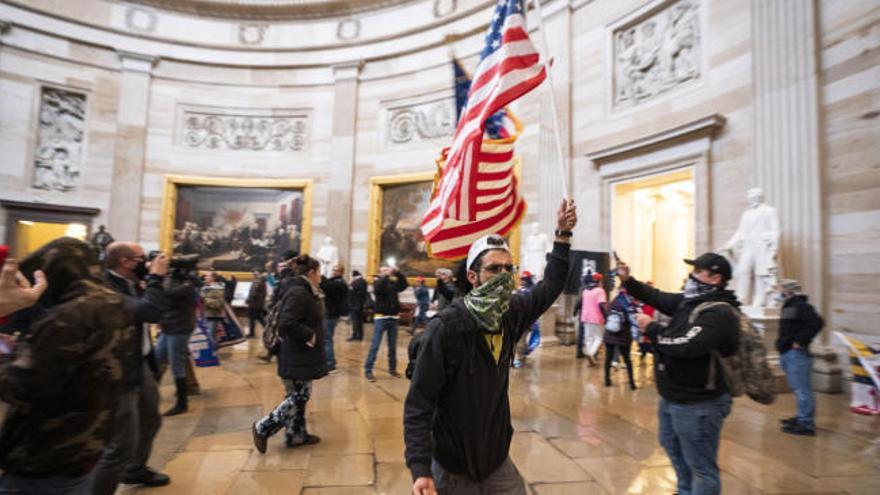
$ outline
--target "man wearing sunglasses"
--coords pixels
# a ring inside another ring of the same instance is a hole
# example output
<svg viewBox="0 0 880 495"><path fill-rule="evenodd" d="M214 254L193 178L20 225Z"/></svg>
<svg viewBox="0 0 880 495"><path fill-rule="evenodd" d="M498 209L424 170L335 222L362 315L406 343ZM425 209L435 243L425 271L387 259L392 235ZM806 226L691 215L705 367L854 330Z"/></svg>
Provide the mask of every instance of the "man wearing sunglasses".
<svg viewBox="0 0 880 495"><path fill-rule="evenodd" d="M429 323L415 365L414 373L405 404L404 422L405 426L406 459L414 480L412 493L416 495L454 494L459 495L482 494L526 495L523 479L508 456L512 433L508 395L509 373L517 342L536 320L552 305L563 290L568 271L570 240L577 221L575 205L571 200L564 200L558 211L556 238L541 282L528 294L514 294L516 269L509 248L502 237L494 235L481 238L472 245L459 276L463 296L456 299Z"/></svg>

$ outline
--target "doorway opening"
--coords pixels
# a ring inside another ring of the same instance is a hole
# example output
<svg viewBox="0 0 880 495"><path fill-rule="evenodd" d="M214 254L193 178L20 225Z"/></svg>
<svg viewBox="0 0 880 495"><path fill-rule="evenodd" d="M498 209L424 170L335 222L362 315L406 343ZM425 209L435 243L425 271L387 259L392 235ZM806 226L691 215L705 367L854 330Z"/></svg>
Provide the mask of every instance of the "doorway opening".
<svg viewBox="0 0 880 495"><path fill-rule="evenodd" d="M695 184L693 167L686 167L669 172L642 177L612 184L612 204L611 221L612 247L622 259L630 265L634 276L641 281L652 281L657 288L666 291L679 291L689 272L689 267L682 262L683 258L693 258L695 242Z"/></svg>
<svg viewBox="0 0 880 495"><path fill-rule="evenodd" d="M16 220L15 242L12 251L17 259L23 259L28 255L52 241L61 237L70 237L85 241L88 230L87 226L81 223L60 223L25 220Z"/></svg>
<svg viewBox="0 0 880 495"><path fill-rule="evenodd" d="M61 237L71 237L85 241L90 238L91 227L93 219L99 212L97 208L78 207L13 201L9 200L0 200L0 204L6 215L4 243L9 246L11 255L20 260L49 242Z"/></svg>

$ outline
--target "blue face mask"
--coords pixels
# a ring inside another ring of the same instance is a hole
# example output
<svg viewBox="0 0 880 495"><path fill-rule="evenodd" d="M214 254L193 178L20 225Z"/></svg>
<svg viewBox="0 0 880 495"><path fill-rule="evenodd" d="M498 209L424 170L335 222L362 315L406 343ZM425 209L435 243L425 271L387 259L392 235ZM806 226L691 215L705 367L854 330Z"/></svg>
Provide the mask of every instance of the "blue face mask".
<svg viewBox="0 0 880 495"><path fill-rule="evenodd" d="M780 302L785 302L787 298L786 297L785 293L781 292L776 294L775 299Z"/></svg>

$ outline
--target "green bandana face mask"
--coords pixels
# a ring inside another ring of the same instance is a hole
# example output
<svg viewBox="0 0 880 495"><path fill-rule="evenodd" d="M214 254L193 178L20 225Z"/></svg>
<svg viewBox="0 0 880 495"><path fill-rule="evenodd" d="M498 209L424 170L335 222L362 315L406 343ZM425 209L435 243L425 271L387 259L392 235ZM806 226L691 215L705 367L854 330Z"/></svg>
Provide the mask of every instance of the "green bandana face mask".
<svg viewBox="0 0 880 495"><path fill-rule="evenodd" d="M464 304L480 323L484 330L490 333L496 334L501 332L501 318L508 310L513 289L515 288L515 281L513 275L508 272L503 272L494 276L486 283L470 291L464 298Z"/></svg>

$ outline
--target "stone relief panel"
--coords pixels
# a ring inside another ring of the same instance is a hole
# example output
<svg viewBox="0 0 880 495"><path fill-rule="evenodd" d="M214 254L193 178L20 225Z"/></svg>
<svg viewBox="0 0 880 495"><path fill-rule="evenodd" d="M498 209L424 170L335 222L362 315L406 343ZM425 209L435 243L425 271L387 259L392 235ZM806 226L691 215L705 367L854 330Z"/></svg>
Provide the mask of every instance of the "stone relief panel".
<svg viewBox="0 0 880 495"><path fill-rule="evenodd" d="M134 7L128 7L125 12L125 22L127 27L132 30L148 33L151 33L155 31L158 20L156 13L145 9Z"/></svg>
<svg viewBox="0 0 880 495"><path fill-rule="evenodd" d="M34 161L34 179L32 184L33 188L66 192L76 190L80 182L83 148L85 133L86 106L87 98L85 94L52 87L42 87L38 117L37 145Z"/></svg>
<svg viewBox="0 0 880 495"><path fill-rule="evenodd" d="M263 43L266 32L269 27L267 24L242 24L238 26L238 38L240 43L244 45L259 45Z"/></svg>
<svg viewBox="0 0 880 495"><path fill-rule="evenodd" d="M389 108L386 113L386 140L388 144L401 144L450 136L454 134L456 123L456 113L454 97L438 100Z"/></svg>
<svg viewBox="0 0 880 495"><path fill-rule="evenodd" d="M232 114L184 110L183 115L182 141L189 148L264 151L304 151L308 144L308 116L305 112L273 111L252 115ZM273 115L263 115L269 112Z"/></svg>
<svg viewBox="0 0 880 495"><path fill-rule="evenodd" d="M701 38L699 16L700 2L692 0L680 0L669 3L662 9L612 31L613 75L613 107L618 108L631 107L668 91L682 84L700 78L701 68Z"/></svg>

